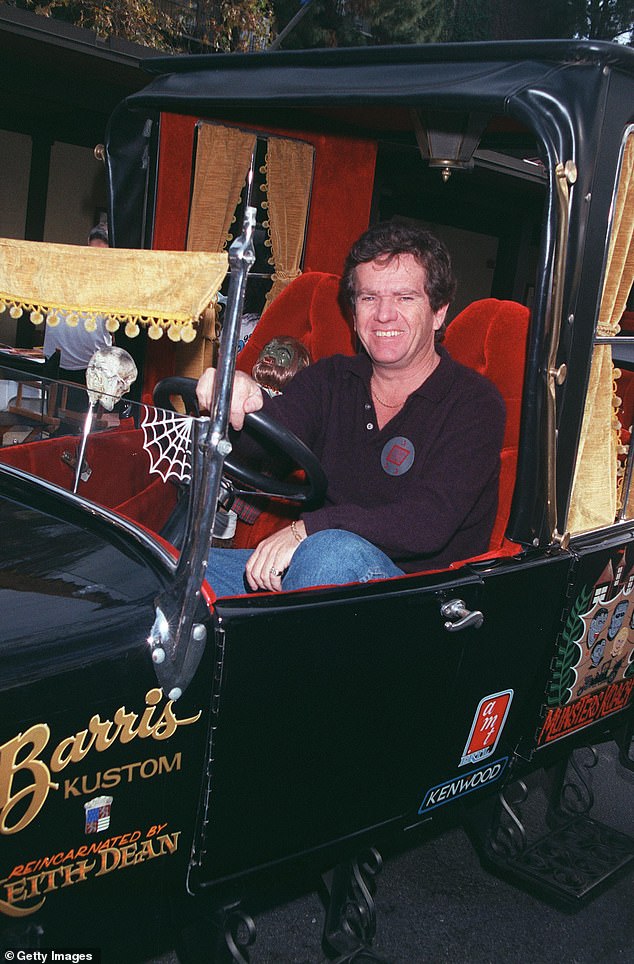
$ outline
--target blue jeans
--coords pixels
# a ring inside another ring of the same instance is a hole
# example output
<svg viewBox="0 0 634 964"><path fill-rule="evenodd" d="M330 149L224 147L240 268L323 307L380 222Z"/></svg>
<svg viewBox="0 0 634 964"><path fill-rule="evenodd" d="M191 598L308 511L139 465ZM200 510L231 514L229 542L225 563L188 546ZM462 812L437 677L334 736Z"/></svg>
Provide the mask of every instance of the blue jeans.
<svg viewBox="0 0 634 964"><path fill-rule="evenodd" d="M317 585L331 585L368 581L402 575L403 571L396 566L388 556L375 546L361 537L345 530L328 529L309 536L300 543L282 580L282 590L292 590ZM253 550L212 548L208 558L207 580L214 589L218 597L242 594L251 591L244 577L245 565Z"/></svg>

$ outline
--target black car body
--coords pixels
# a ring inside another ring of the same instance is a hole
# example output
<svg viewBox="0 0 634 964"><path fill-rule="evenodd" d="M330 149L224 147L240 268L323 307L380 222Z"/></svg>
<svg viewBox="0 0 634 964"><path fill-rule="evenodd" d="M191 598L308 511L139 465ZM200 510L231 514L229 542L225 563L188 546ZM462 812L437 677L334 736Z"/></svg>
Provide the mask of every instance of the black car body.
<svg viewBox="0 0 634 964"><path fill-rule="evenodd" d="M2 516L0 686L0 907L10 935L40 924L51 939L66 935L69 914L82 933L118 932L111 912L156 915L158 893L192 916L216 902L230 904L281 863L319 872L384 839L445 820L470 820L492 861L501 818L500 793L515 780L561 768L583 742L616 739L629 766L634 675L634 553L628 441L632 417L625 389L634 365L626 311L634 268L634 53L615 44L529 42L175 58L150 62L154 79L113 114L107 143L112 243L121 248L182 248L194 238L193 200L204 125L250 133L264 152L272 139L312 146L308 195L293 272L339 274L348 245L372 220L408 216L454 232L467 266L484 237L493 251L463 290L464 303L489 297L480 314L514 302L525 325L486 346L493 359L503 349L513 411L498 540L482 558L455 561L450 569L366 584L216 599L201 570L226 453L228 394L236 361L242 300L276 282L258 248L250 278L243 258L249 238L235 243L219 363L224 376L213 419L195 419L191 506L180 558L160 535L176 502L176 485L152 474L143 425L155 384L166 376L193 373L167 339L130 346L142 371L127 415L96 427L85 448L93 474L72 493L77 438L54 431L0 452L0 512ZM367 939L331 925L330 948L353 954ZM5 356L4 381L16 387L27 378L51 399L46 378L17 371ZM610 385L596 434L588 400L600 394L600 366L611 364L601 383ZM632 856L631 843L611 837L613 868L622 869ZM550 879L543 887L574 902L593 888L560 885ZM580 477L591 454L606 473L586 490ZM607 506L590 506L595 490L607 491ZM537 885L539 872L519 870L516 875ZM271 230L255 213L255 235ZM570 816L557 799L558 825ZM230 205L243 215L245 196ZM431 135L443 135L439 154Z"/></svg>

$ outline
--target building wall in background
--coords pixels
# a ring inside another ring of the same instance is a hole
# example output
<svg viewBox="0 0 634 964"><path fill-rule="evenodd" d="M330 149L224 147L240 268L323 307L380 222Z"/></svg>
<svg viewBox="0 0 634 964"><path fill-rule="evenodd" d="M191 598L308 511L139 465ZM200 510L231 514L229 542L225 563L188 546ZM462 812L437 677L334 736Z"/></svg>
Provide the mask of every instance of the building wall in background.
<svg viewBox="0 0 634 964"><path fill-rule="evenodd" d="M99 220L99 212L106 209L107 199L104 163L96 160L92 149L58 141L52 144L47 197L44 236L43 241L72 244L84 244L90 230Z"/></svg>
<svg viewBox="0 0 634 964"><path fill-rule="evenodd" d="M56 141L51 146L48 170L48 183L45 187L46 205L43 238L33 238L55 243L82 244L86 242L89 231L99 220L100 213L106 210L107 195L104 164L96 159L91 148ZM33 183L31 175L33 142L30 135L0 129L0 236L20 240L25 239L30 189L32 193L31 202L41 200L41 185ZM21 326L5 312L0 315L0 343L14 347L23 332L18 331Z"/></svg>
<svg viewBox="0 0 634 964"><path fill-rule="evenodd" d="M0 236L15 239L24 239L24 234L31 160L31 137L25 134L0 129Z"/></svg>
<svg viewBox="0 0 634 964"><path fill-rule="evenodd" d="M31 136L10 131L0 130L0 236L15 239L23 239L24 235L31 159ZM9 312L5 311L0 316L0 343L13 346L15 342L17 322L9 316Z"/></svg>

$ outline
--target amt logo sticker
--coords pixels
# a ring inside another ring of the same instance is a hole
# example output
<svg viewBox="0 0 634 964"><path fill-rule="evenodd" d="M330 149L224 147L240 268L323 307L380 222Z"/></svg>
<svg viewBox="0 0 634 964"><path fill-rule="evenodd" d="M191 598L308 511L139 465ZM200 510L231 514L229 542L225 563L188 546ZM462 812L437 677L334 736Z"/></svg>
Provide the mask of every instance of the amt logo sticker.
<svg viewBox="0 0 634 964"><path fill-rule="evenodd" d="M471 728L460 762L460 766L476 763L491 756L494 752L502 732L509 710L513 696L513 690L509 689L486 697L481 700L476 711Z"/></svg>
<svg viewBox="0 0 634 964"><path fill-rule="evenodd" d="M444 782L428 790L418 811L419 815L429 811L496 781L502 776L509 758L505 757L492 762L486 766Z"/></svg>

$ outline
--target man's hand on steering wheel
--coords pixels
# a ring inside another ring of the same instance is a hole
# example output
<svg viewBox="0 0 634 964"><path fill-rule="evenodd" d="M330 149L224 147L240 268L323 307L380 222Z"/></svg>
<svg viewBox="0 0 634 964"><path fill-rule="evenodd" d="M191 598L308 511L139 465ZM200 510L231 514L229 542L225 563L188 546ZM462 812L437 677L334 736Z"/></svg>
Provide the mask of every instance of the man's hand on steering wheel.
<svg viewBox="0 0 634 964"><path fill-rule="evenodd" d="M232 423L236 429L240 424L244 431L282 453L304 472L303 481L294 476L289 479L277 479L230 455L224 459L224 472L230 478L248 486L250 490L309 507L322 504L327 488L327 479L316 456L298 437L261 409L264 400L259 388L245 373L236 373L238 389L233 395L234 399ZM199 405L210 406L215 374L212 369L206 371L197 384L195 380L181 376L170 376L159 381L154 389L153 397L156 407L175 412L172 396L180 396L187 413L194 417L200 417Z"/></svg>
<svg viewBox="0 0 634 964"><path fill-rule="evenodd" d="M231 402L230 417L230 422L235 431L242 431L245 415L261 410L263 403L263 397L262 390L252 377L241 371L236 371ZM216 372L214 368L207 368L199 380L196 387L196 394L201 411L209 411L211 403Z"/></svg>

